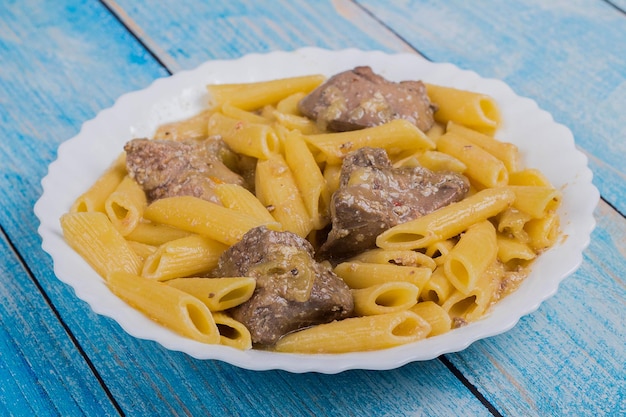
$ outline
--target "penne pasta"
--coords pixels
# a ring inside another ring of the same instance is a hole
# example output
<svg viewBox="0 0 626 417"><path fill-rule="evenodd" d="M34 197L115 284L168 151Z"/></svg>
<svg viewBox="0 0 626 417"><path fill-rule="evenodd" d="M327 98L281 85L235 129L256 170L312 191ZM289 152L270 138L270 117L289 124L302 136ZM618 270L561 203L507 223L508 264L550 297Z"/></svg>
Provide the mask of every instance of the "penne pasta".
<svg viewBox="0 0 626 417"><path fill-rule="evenodd" d="M269 209L271 214L282 226L284 230L290 231L305 238L312 229L312 221L298 188L293 173L282 156L274 153L269 159L257 162L255 179L256 183L255 189L258 199Z"/></svg>
<svg viewBox="0 0 626 417"><path fill-rule="evenodd" d="M533 218L544 218L551 212L556 211L561 201L561 193L553 187L539 186L509 186L508 188L514 192L516 196L513 206L519 210L528 214Z"/></svg>
<svg viewBox="0 0 626 417"><path fill-rule="evenodd" d="M493 137L453 122L448 122L446 131L458 134L474 144L480 147L504 163L505 166L509 173L518 171L520 167L520 156L518 147L511 143L499 141Z"/></svg>
<svg viewBox="0 0 626 417"><path fill-rule="evenodd" d="M209 134L218 136L234 151L241 154L261 159L267 159L272 153L277 151L280 145L278 138L274 130L270 125L262 123L255 123L229 117L217 112L212 115L209 121Z"/></svg>
<svg viewBox="0 0 626 417"><path fill-rule="evenodd" d="M166 284L190 294L202 301L212 312L221 311L234 307L247 301L253 294L256 284L256 280L251 277L238 277L206 278L193 277L189 278L179 278L166 281Z"/></svg>
<svg viewBox="0 0 626 417"><path fill-rule="evenodd" d="M119 230L121 234L125 236L132 232L142 219L143 213L147 205L147 198L141 186L134 180L127 175L105 201L105 211L110 220L115 228Z"/></svg>
<svg viewBox="0 0 626 417"><path fill-rule="evenodd" d="M367 263L359 261L351 261L338 264L334 269L335 274L342 278L350 288L356 289L360 289L390 282L407 282L415 285L418 289L418 295L425 282L431 277L432 269L425 267L418 267L389 264Z"/></svg>
<svg viewBox="0 0 626 417"><path fill-rule="evenodd" d="M558 215L553 212L540 219L532 219L526 224L524 229L528 235L529 241L529 245L536 251L541 251L555 244L559 234L559 230L560 220Z"/></svg>
<svg viewBox="0 0 626 417"><path fill-rule="evenodd" d="M429 256L420 252L408 250L386 250L378 248L365 251L351 258L350 261L359 261L367 263L389 264L418 267L425 267L434 270L436 265L433 259Z"/></svg>
<svg viewBox="0 0 626 417"><path fill-rule="evenodd" d="M495 227L488 220L484 220L469 227L466 232L462 234L458 242L450 251L446 257L443 265L446 276L456 289L465 294L469 293L476 285L479 279L496 258L498 251Z"/></svg>
<svg viewBox="0 0 626 417"><path fill-rule="evenodd" d="M329 219L330 194L324 177L317 164L313 155L310 151L302 135L296 132L290 132L285 139L284 144L285 160L292 173L299 192L313 224L313 229L321 229L328 223Z"/></svg>
<svg viewBox="0 0 626 417"><path fill-rule="evenodd" d="M479 93L431 84L426 83L426 87L429 98L438 106L438 110L434 114L435 120L441 123L447 123L450 121L461 124L484 133L492 133L496 130L500 123L500 113L497 104L494 99L487 95Z"/></svg>
<svg viewBox="0 0 626 417"><path fill-rule="evenodd" d="M166 225L147 222L141 222L127 235L124 237L128 240L146 244L153 246L158 246L169 241L188 236L192 233Z"/></svg>
<svg viewBox="0 0 626 417"><path fill-rule="evenodd" d="M142 260L133 250L121 234L112 224L104 213L96 212L77 212L64 214L60 220L64 238L69 245L90 264L101 277L105 278L111 273L121 271L138 275L142 265Z"/></svg>
<svg viewBox="0 0 626 417"><path fill-rule="evenodd" d="M259 200L254 194L243 187L236 184L225 184L219 184L213 189L223 205L228 208L247 214L264 222L274 222L275 220L264 205Z"/></svg>
<svg viewBox="0 0 626 417"><path fill-rule="evenodd" d="M383 314L407 310L417 303L419 292L419 288L415 285L408 282L390 281L379 284L376 284L369 287L352 290L354 305L354 314L361 316L365 316Z"/></svg>
<svg viewBox="0 0 626 417"><path fill-rule="evenodd" d="M427 337L430 337L445 333L451 329L452 321L447 311L433 301L426 301L424 302L420 302L413 306L410 310L428 322L431 326L431 330Z"/></svg>
<svg viewBox="0 0 626 417"><path fill-rule="evenodd" d="M508 172L504 163L500 160L479 146L473 143L464 137L456 133L450 132L445 132L447 133L440 137L437 143L438 150L452 156L462 162L467 168L464 173L471 180L478 183L483 187L501 187L508 184Z"/></svg>
<svg viewBox="0 0 626 417"><path fill-rule="evenodd" d="M75 200L70 209L71 213L80 212L105 212L105 202L108 197L117 187L122 181L127 174L126 167L126 156L123 152L116 160L96 181L86 192L82 194Z"/></svg>
<svg viewBox="0 0 626 417"><path fill-rule="evenodd" d="M203 343L216 344L220 342L220 336L211 312L204 304L194 297L184 292L161 283L132 274L124 272L115 272L108 275L107 284L112 292L129 304L142 312L155 321L182 335Z"/></svg>
<svg viewBox="0 0 626 417"><path fill-rule="evenodd" d="M446 276L443 267L439 267L433 271L430 279L425 283L420 295L420 301L431 301L441 305L446 301L455 290L455 288Z"/></svg>
<svg viewBox="0 0 626 417"><path fill-rule="evenodd" d="M400 311L402 312L371 316L350 318L316 326L286 335L277 342L274 348L277 352L308 353L340 353L384 349L424 339L431 329L428 322L416 314L410 311Z"/></svg>
<svg viewBox="0 0 626 417"><path fill-rule="evenodd" d="M227 103L244 110L253 110L261 108L266 105L276 103L294 94L301 92L308 93L321 84L326 78L321 75L304 76L287 78L249 83L235 84L208 85L207 89L214 104L221 105Z"/></svg>
<svg viewBox="0 0 626 417"><path fill-rule="evenodd" d="M328 133L305 136L306 141L312 146L319 150L324 161L331 164L340 164L342 160L348 153L363 147L375 147L385 149L390 156L396 155L404 151L430 150L435 148L435 143L414 125L403 119L397 119L385 124L360 130L336 133Z"/></svg>
<svg viewBox="0 0 626 417"><path fill-rule="evenodd" d="M530 168L515 172L509 172L509 185L534 186L548 187L552 187L549 181L539 170Z"/></svg>
<svg viewBox="0 0 626 417"><path fill-rule="evenodd" d="M527 244L514 238L498 235L497 238L498 249L497 256L500 261L504 263L507 263L511 261L528 261L534 259L536 255L535 251Z"/></svg>
<svg viewBox="0 0 626 417"><path fill-rule="evenodd" d="M249 330L240 322L222 312L216 312L212 314L220 335L220 344L242 350L247 350L252 348L252 339Z"/></svg>
<svg viewBox="0 0 626 417"><path fill-rule="evenodd" d="M152 222L164 224L194 233L203 235L228 245L238 242L245 233L252 228L264 225L273 230L280 230L281 226L276 222L270 222L262 221L249 215L191 196L181 196L160 199L153 202L145 210L144 217Z"/></svg>
<svg viewBox="0 0 626 417"><path fill-rule="evenodd" d="M451 204L438 210L414 220L395 226L379 235L376 241L377 245L384 249L390 249L409 250L428 247L432 243L453 237L464 231L473 224L487 219L496 215L511 205L515 198L515 194L507 188L496 188L483 190L456 203Z"/></svg>
<svg viewBox="0 0 626 417"><path fill-rule="evenodd" d="M208 121L214 110L205 110L185 120L165 124L158 127L153 137L156 140L174 140L178 141L185 140L200 140L206 138L208 135Z"/></svg>
<svg viewBox="0 0 626 417"><path fill-rule="evenodd" d="M155 252L146 258L141 274L143 277L159 281L164 281L174 278L187 277L207 272L216 267L220 256L228 247L224 244L207 237L198 235L193 235L167 242L158 247Z"/></svg>

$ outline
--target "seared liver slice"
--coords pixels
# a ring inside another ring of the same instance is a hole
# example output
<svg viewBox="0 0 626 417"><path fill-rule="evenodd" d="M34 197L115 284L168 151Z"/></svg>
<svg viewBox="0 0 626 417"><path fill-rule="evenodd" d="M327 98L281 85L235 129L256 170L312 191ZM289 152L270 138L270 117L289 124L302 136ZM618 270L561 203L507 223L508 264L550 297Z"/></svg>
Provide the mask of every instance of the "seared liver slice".
<svg viewBox="0 0 626 417"><path fill-rule="evenodd" d="M433 114L436 108L430 101L426 93L425 85L420 81L413 81L391 82L373 72L369 66L361 66L348 71L336 74L300 101L299 110L306 116L316 121L321 128L336 131L344 131L355 130L380 125L399 118L406 119L423 131L429 130L434 122Z"/></svg>
<svg viewBox="0 0 626 417"><path fill-rule="evenodd" d="M451 172L434 172L422 167L413 167L393 168L385 150L377 148L362 148L347 155L343 162L340 181L340 188L333 195L331 203L332 228L327 239L318 252L318 258L336 262L361 252L375 247L376 236L395 225L415 219L463 198L469 190L469 181L462 175Z"/></svg>
<svg viewBox="0 0 626 417"><path fill-rule="evenodd" d="M153 201L161 198L177 196L194 196L220 204L219 200L213 191L216 180L227 183L244 184L243 178L224 165L217 155L213 141L182 141L139 139L134 139L125 144L127 170L129 174L144 190L149 200Z"/></svg>
<svg viewBox="0 0 626 417"><path fill-rule="evenodd" d="M308 326L345 318L352 314L353 304L351 292L345 283L327 266L313 260L313 247L308 241L293 233L271 231L264 227L257 227L244 234L243 239L223 253L219 260L218 267L212 272L212 276L250 276L256 278L256 287L253 295L247 302L229 310L233 318L243 323L251 332L253 344L272 346L284 334Z"/></svg>

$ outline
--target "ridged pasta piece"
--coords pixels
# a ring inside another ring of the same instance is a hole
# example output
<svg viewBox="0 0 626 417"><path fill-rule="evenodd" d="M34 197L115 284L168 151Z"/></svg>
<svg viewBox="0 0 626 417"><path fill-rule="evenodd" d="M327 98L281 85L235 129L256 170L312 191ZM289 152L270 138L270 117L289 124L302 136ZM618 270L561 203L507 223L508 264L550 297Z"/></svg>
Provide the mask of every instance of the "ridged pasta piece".
<svg viewBox="0 0 626 417"><path fill-rule="evenodd" d="M182 291L159 282L147 279L137 275L123 272L115 272L108 275L107 284L112 292L130 305L139 310L155 321L182 335L203 343L216 344L220 342L220 336L211 312L200 300Z"/></svg>
<svg viewBox="0 0 626 417"><path fill-rule="evenodd" d="M189 277L191 278L179 278L166 281L167 285L177 288L194 296L204 303L212 312L226 310L246 302L253 294L256 284L256 279L249 277L233 277L211 278Z"/></svg>
<svg viewBox="0 0 626 417"><path fill-rule="evenodd" d="M214 312L213 317L217 326L220 336L220 344L242 350L248 350L252 348L252 341L250 332L242 323L222 312Z"/></svg>
<svg viewBox="0 0 626 417"><path fill-rule="evenodd" d="M430 337L445 333L451 329L452 321L447 311L433 301L426 301L418 303L409 310L420 316L430 324L431 330L427 337Z"/></svg>
<svg viewBox="0 0 626 417"><path fill-rule="evenodd" d="M105 212L105 202L108 197L117 187L122 181L127 174L126 165L126 156L123 152L118 157L85 193L81 194L74 202L70 208L70 212Z"/></svg>
<svg viewBox="0 0 626 417"><path fill-rule="evenodd" d="M147 205L147 199L145 193L139 184L127 175L105 201L105 211L114 226L125 236L131 233L142 220L143 213Z"/></svg>
<svg viewBox="0 0 626 417"><path fill-rule="evenodd" d="M277 342L274 349L279 352L302 353L339 353L378 350L418 341L424 339L431 330L428 322L416 314L410 311L400 311L402 312L371 316L350 318L316 326L288 334Z"/></svg>
<svg viewBox="0 0 626 417"><path fill-rule="evenodd" d="M350 288L359 289L390 282L407 282L417 286L420 291L424 284L428 279L429 281L432 271L429 267L418 267L389 264L370 263L358 261L349 261L338 264L334 269L334 272L343 279Z"/></svg>
<svg viewBox="0 0 626 417"><path fill-rule="evenodd" d="M354 303L354 311L356 315L363 316L384 314L406 310L410 308L417 303L419 292L419 288L415 285L408 282L393 281L374 285L365 288L357 289L353 289L352 292Z"/></svg>

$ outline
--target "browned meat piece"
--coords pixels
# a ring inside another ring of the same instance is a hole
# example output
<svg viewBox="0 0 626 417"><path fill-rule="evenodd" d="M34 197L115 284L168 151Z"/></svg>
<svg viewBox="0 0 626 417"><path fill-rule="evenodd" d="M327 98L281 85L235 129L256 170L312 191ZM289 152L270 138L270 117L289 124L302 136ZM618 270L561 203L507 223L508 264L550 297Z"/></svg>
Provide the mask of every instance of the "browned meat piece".
<svg viewBox="0 0 626 417"><path fill-rule="evenodd" d="M374 73L369 66L361 66L349 71L336 74L300 101L299 110L308 117L315 120L321 128L336 131L344 131L353 130L380 125L398 118L406 119L423 131L429 130L434 122L433 116L436 106L431 103L426 93L425 85L420 81L404 81L397 83L388 81L381 76Z"/></svg>
<svg viewBox="0 0 626 417"><path fill-rule="evenodd" d="M377 235L394 226L414 219L462 199L469 189L469 181L462 175L450 172L436 173L422 167L413 167L393 168L385 150L376 148L362 148L347 155L343 162L340 180L340 189L333 194L331 205L332 228L326 241L319 250L318 258L331 260L335 262L374 247Z"/></svg>
<svg viewBox="0 0 626 417"><path fill-rule="evenodd" d="M246 303L229 310L233 317L243 323L251 331L253 343L263 345L273 345L283 334L308 326L345 318L351 315L353 308L352 294L346 284L332 272L330 268L313 260L313 249L309 242L293 233L271 231L264 227L259 227L251 230L243 236L242 240L228 249L220 258L218 266L211 275L218 276L250 276L256 278L256 288L254 294Z"/></svg>
<svg viewBox="0 0 626 417"><path fill-rule="evenodd" d="M243 185L243 179L225 166L215 153L210 142L133 139L124 146L127 156L127 167L129 174L144 190L151 201L167 197L190 195L214 202L219 204L219 200L213 191L216 181Z"/></svg>

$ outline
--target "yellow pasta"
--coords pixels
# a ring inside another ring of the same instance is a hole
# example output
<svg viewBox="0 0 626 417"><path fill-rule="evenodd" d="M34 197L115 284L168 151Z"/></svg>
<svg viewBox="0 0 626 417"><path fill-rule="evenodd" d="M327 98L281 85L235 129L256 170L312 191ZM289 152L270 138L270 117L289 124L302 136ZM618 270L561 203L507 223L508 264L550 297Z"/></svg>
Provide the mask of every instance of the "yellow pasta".
<svg viewBox="0 0 626 417"><path fill-rule="evenodd" d="M138 255L143 262L145 262L145 259L156 251L157 247L143 243L135 241L127 240L128 244L133 251Z"/></svg>
<svg viewBox="0 0 626 417"><path fill-rule="evenodd" d="M538 169L529 168L514 172L509 173L509 185L533 186L537 186L552 187L549 181Z"/></svg>
<svg viewBox="0 0 626 417"><path fill-rule="evenodd" d="M141 222L127 235L124 237L128 240L142 243L153 246L158 246L166 242L188 236L192 233L166 225L147 222Z"/></svg>
<svg viewBox="0 0 626 417"><path fill-rule="evenodd" d="M419 288L410 282L390 281L381 284L377 284L369 287L352 290L354 305L354 312L356 315L363 316L383 314L406 310L416 304L419 294Z"/></svg>
<svg viewBox="0 0 626 417"><path fill-rule="evenodd" d="M314 121L303 116L299 116L294 114L284 113L275 110L272 114L279 124L285 127L290 130L296 130L304 134L315 134L320 133L318 128Z"/></svg>
<svg viewBox="0 0 626 417"><path fill-rule="evenodd" d="M321 84L326 78L321 75L310 75L306 76L295 77L249 83L213 85L208 85L207 88L215 104L220 105L227 103L244 110L253 110L261 108L266 105L276 103L296 93L302 92L308 93Z"/></svg>
<svg viewBox="0 0 626 417"><path fill-rule="evenodd" d="M275 222L265 222L246 214L241 213L195 197L187 196L162 198L153 202L145 210L144 217L151 221L172 226L190 232L206 236L228 245L238 242L245 233L252 228L264 225L273 230L281 230L281 225Z"/></svg>
<svg viewBox="0 0 626 417"><path fill-rule="evenodd" d="M551 212L556 211L561 201L561 193L553 187L547 186L509 186L508 188L514 192L516 196L513 206L519 210L528 214L534 218L544 218Z"/></svg>
<svg viewBox="0 0 626 417"><path fill-rule="evenodd" d="M128 243L103 212L78 212L64 214L60 220L65 240L78 254L82 256L101 277L106 278L110 273L120 271L136 274L140 271L142 264L141 258L135 253Z"/></svg>
<svg viewBox="0 0 626 417"><path fill-rule="evenodd" d="M376 248L361 253L351 258L350 261L359 261L368 263L391 264L418 267L428 267L431 271L435 269L436 265L433 259L429 256L420 252L408 250L387 250Z"/></svg>
<svg viewBox="0 0 626 417"><path fill-rule="evenodd" d="M209 121L209 134L218 136L234 151L238 153L256 158L267 159L271 153L276 152L280 145L278 138L274 130L270 125L259 123L254 123L233 118L228 117L219 112L213 114Z"/></svg>
<svg viewBox="0 0 626 417"><path fill-rule="evenodd" d="M179 278L166 281L167 285L177 288L194 296L204 303L213 312L226 310L241 304L249 299L255 290L256 280L251 277L234 277L208 278L193 277L189 278Z"/></svg>
<svg viewBox="0 0 626 417"><path fill-rule="evenodd" d="M252 348L252 339L249 331L243 324L224 313L218 312L214 312L213 317L219 331L220 337L220 344L242 350L247 350Z"/></svg>
<svg viewBox="0 0 626 417"><path fill-rule="evenodd" d="M457 133L449 132L440 137L437 143L438 150L450 155L459 160L468 167L464 173L472 180L479 183L482 187L500 187L508 184L508 172L504 163L500 160L482 148Z"/></svg>
<svg viewBox="0 0 626 417"><path fill-rule="evenodd" d="M518 147L511 143L500 141L491 136L479 132L453 122L449 122L447 126L447 132L455 133L465 138L474 144L479 146L504 163L505 166L510 173L518 171L520 167L520 156Z"/></svg>
<svg viewBox="0 0 626 417"><path fill-rule="evenodd" d="M426 150L435 148L435 143L414 125L403 119L397 119L385 124L360 130L336 133L328 133L304 136L308 143L319 150L324 161L331 164L339 164L347 154L363 147L375 147L385 149L390 156L396 155L404 151Z"/></svg>
<svg viewBox="0 0 626 417"><path fill-rule="evenodd" d="M411 311L400 311L402 312L371 316L350 318L316 326L288 334L279 340L275 346L275 350L279 352L316 353L340 353L384 349L421 340L430 332L430 323Z"/></svg>
<svg viewBox="0 0 626 417"><path fill-rule="evenodd" d="M498 259L505 263L512 261L528 261L534 259L536 255L535 251L527 244L517 239L508 237L507 236L497 235L498 251Z"/></svg>
<svg viewBox="0 0 626 417"><path fill-rule="evenodd" d="M299 192L293 173L282 156L274 153L269 159L257 162L255 179L256 183L255 189L258 198L270 211L272 215L282 226L286 230L305 238L312 229L312 224L310 216Z"/></svg>
<svg viewBox="0 0 626 417"><path fill-rule="evenodd" d="M428 169L432 171L451 171L461 173L465 172L467 170L467 166L458 159L448 154L438 151L427 151L423 152L419 152L393 165L397 167L413 167L420 166Z"/></svg>
<svg viewBox="0 0 626 417"><path fill-rule="evenodd" d="M376 241L377 245L384 249L401 249L408 250L427 247L434 242L448 239L464 231L471 225L496 215L513 203L515 195L509 188L496 188L483 190L460 201L449 205L417 219L395 226L379 235Z"/></svg>
<svg viewBox="0 0 626 417"><path fill-rule="evenodd" d="M492 133L496 130L500 123L500 113L497 104L493 98L487 95L479 93L431 84L426 83L428 97L438 106L438 110L434 113L435 120L442 123L447 123L451 121L461 124L484 133Z"/></svg>
<svg viewBox="0 0 626 417"><path fill-rule="evenodd" d="M526 231L529 238L529 245L536 251L541 251L555 244L559 234L559 227L560 221L559 216L555 213L551 213L542 218L530 220L525 226L524 230Z"/></svg>
<svg viewBox="0 0 626 417"><path fill-rule="evenodd" d="M218 184L214 190L221 202L225 207L244 213L248 214L264 222L270 223L276 221L266 208L253 193L241 186L236 184Z"/></svg>
<svg viewBox="0 0 626 417"><path fill-rule="evenodd" d="M198 235L192 235L183 238L167 242L158 247L156 251L147 258L142 269L141 275L146 278L161 281L182 277L187 277L198 274L205 273L216 267L220 256L228 247L224 244L207 237Z"/></svg>
<svg viewBox="0 0 626 417"><path fill-rule="evenodd" d="M155 321L184 336L203 343L216 344L220 342L220 336L211 312L204 304L194 297L184 292L161 283L132 274L124 272L114 272L109 275L107 284L111 291L130 305L139 310Z"/></svg>
<svg viewBox="0 0 626 417"><path fill-rule="evenodd" d="M290 132L285 139L284 144L285 160L291 171L298 189L315 229L321 229L328 223L329 219L330 194L324 177L317 164L313 155L310 151L302 135L296 132Z"/></svg>
<svg viewBox="0 0 626 417"><path fill-rule="evenodd" d="M496 258L498 252L498 248L495 228L488 220L484 220L469 227L466 232L462 234L457 244L454 246L446 257L443 265L446 276L454 286L458 290L465 294L469 293L476 285L479 279Z"/></svg>
<svg viewBox="0 0 626 417"><path fill-rule="evenodd" d="M238 108L229 103L226 103L221 106L221 111L222 115L229 118L251 123L256 124L269 124L270 120L256 113Z"/></svg>
<svg viewBox="0 0 626 417"><path fill-rule="evenodd" d="M302 116L302 115L298 107L299 103L307 94L301 91L290 95L279 101L276 105L276 110L283 114L288 114L298 116Z"/></svg>
<svg viewBox="0 0 626 417"><path fill-rule="evenodd" d="M357 289L365 288L380 284L391 282L407 282L415 285L418 289L418 295L425 282L429 280L432 270L426 267L419 267L388 264L369 263L357 261L341 262L334 268L334 272L343 279L350 288Z"/></svg>
<svg viewBox="0 0 626 417"><path fill-rule="evenodd" d="M452 239L445 240L437 241L429 245L425 249L425 255L431 258L434 262L436 266L443 264L445 257L450 251L454 246L456 242Z"/></svg>
<svg viewBox="0 0 626 417"><path fill-rule="evenodd" d="M434 336L448 332L451 328L452 322L448 312L435 302L429 301L420 302L413 306L410 310L428 322L431 326L431 330L427 337Z"/></svg>
<svg viewBox="0 0 626 417"><path fill-rule="evenodd" d="M109 196L105 202L105 211L114 226L125 236L132 232L142 219L143 213L147 205L147 198L142 188L130 177L126 176L118 186Z"/></svg>
<svg viewBox="0 0 626 417"><path fill-rule="evenodd" d="M105 201L123 180L127 173L126 168L126 156L123 152L116 160L97 180L89 189L75 200L70 209L70 212L105 212Z"/></svg>
<svg viewBox="0 0 626 417"><path fill-rule="evenodd" d="M185 120L165 124L158 127L153 137L155 140L200 140L206 138L208 135L208 121L214 110L205 110Z"/></svg>
<svg viewBox="0 0 626 417"><path fill-rule="evenodd" d="M425 283L420 294L420 301L431 301L441 305L446 301L455 290L455 288L446 276L443 267L438 267L433 272L430 279Z"/></svg>
<svg viewBox="0 0 626 417"><path fill-rule="evenodd" d="M497 217L498 232L510 235L514 237L518 240L524 242L528 242L528 237L524 227L531 218L530 215L513 207L510 207L501 212Z"/></svg>

